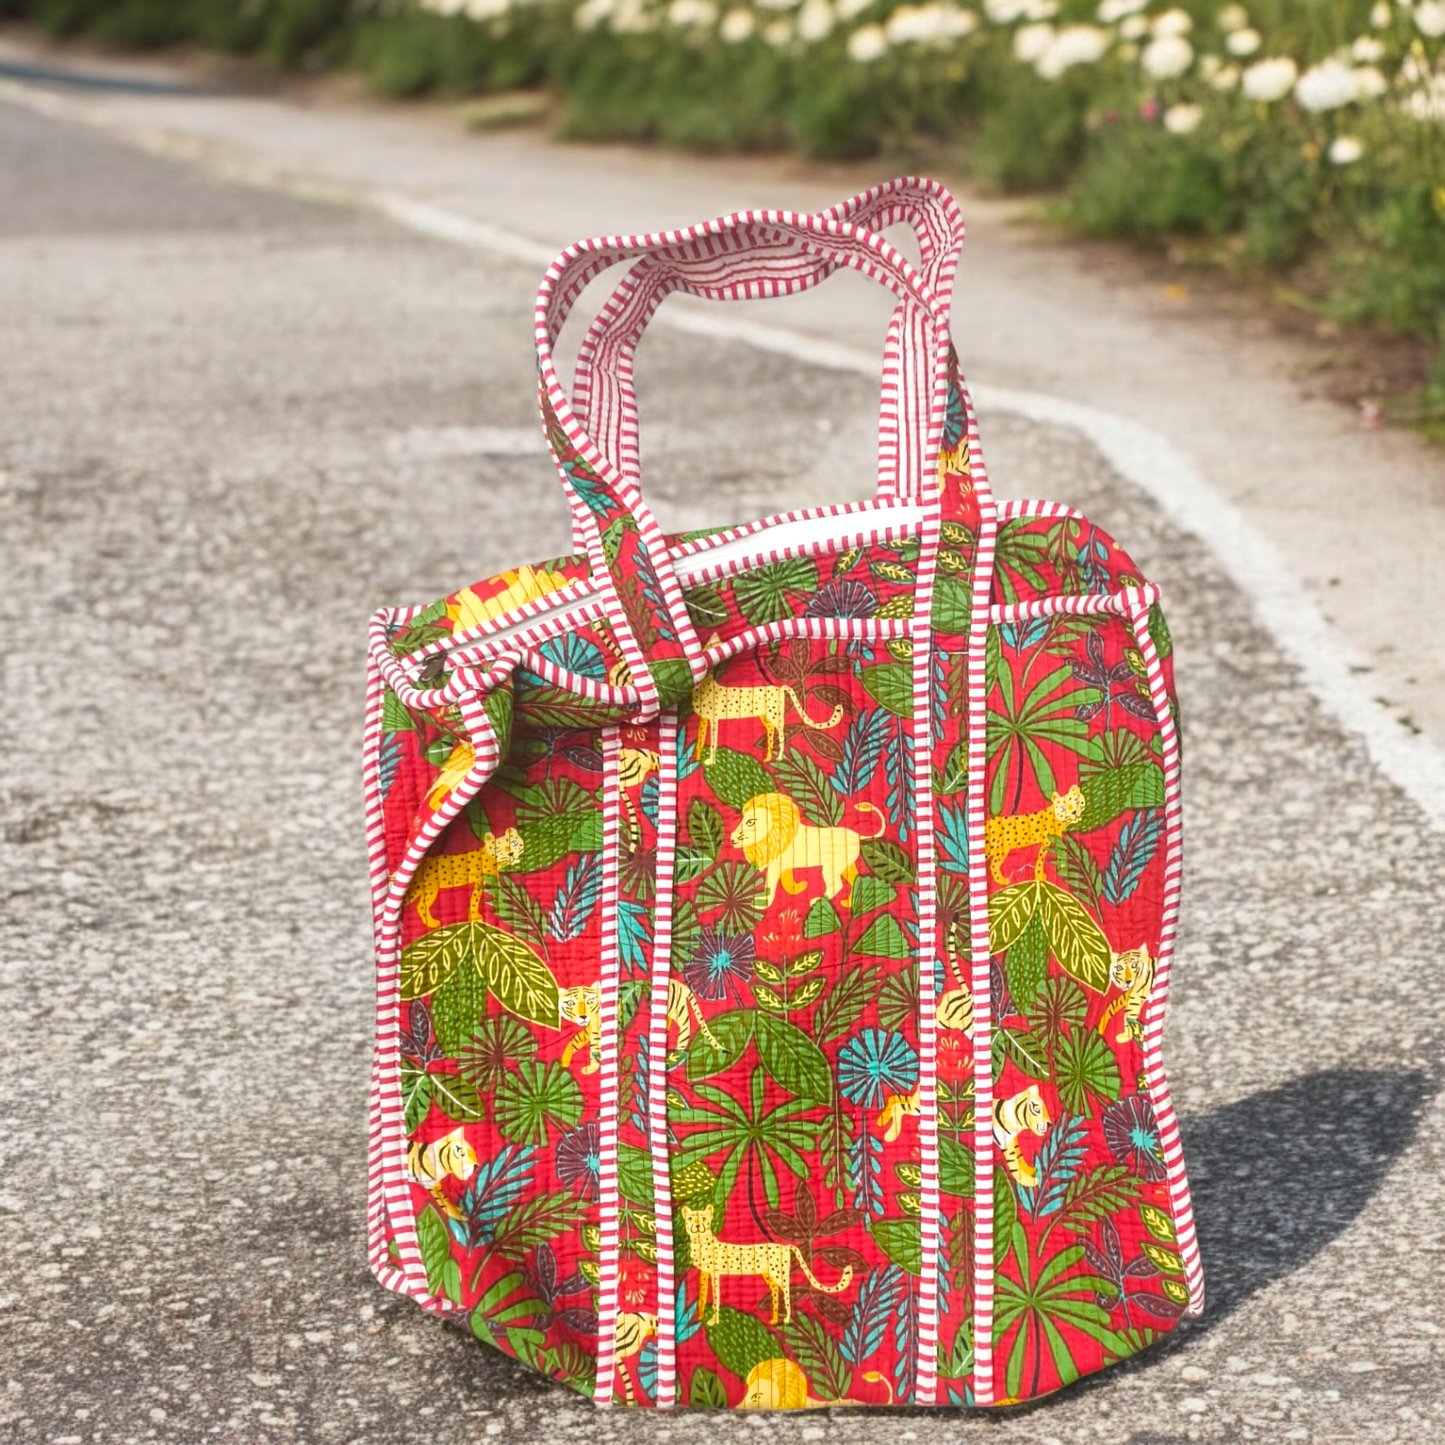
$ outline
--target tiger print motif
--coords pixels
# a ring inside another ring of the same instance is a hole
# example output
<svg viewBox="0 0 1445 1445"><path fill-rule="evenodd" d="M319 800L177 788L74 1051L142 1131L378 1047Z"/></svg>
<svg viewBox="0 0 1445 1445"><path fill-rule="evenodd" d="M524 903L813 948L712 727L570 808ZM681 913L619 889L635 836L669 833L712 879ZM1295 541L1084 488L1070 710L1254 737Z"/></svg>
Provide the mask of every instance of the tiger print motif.
<svg viewBox="0 0 1445 1445"><path fill-rule="evenodd" d="M1111 954L1110 983L1124 991L1120 997L1109 1004L1099 1022L1098 1031L1102 1035L1111 1019L1122 1012L1122 1022L1114 1041L1122 1043L1132 1039L1142 1041L1143 1034L1141 1016L1153 989L1156 961L1144 945L1134 949Z"/></svg>
<svg viewBox="0 0 1445 1445"><path fill-rule="evenodd" d="M885 1104L876 1121L877 1126L884 1130L883 1137L886 1143L897 1139L904 1117L918 1115L921 1099L921 1087L908 1094L890 1094L885 1097Z"/></svg>
<svg viewBox="0 0 1445 1445"><path fill-rule="evenodd" d="M1028 1131L1040 1136L1047 1134L1053 1120L1037 1084L1031 1086L1009 1097L996 1100L993 1106L993 1128L995 1143L1002 1153L1006 1167L1017 1184L1023 1188L1033 1188L1037 1183L1037 1171L1023 1157L1018 1140L1021 1133Z"/></svg>
<svg viewBox="0 0 1445 1445"><path fill-rule="evenodd" d="M1043 882L1044 866L1055 839L1061 837L1082 819L1085 809L1085 796L1076 783L1064 796L1054 791L1049 806L1032 813L992 817L985 822L985 853L995 881L1002 886L1008 884L1001 867L1014 850L1040 844L1034 867L1034 881Z"/></svg>
<svg viewBox="0 0 1445 1445"><path fill-rule="evenodd" d="M559 989L559 1024L578 1026L578 1031L565 1047L562 1057L563 1066L568 1067L576 1053L586 1051L581 1074L594 1074L600 1066L600 985L592 984ZM719 1051L724 1047L710 1028L690 988L681 978L673 978L669 980L666 1019L668 1025L676 1025L678 1032L677 1051L686 1051L691 1044L693 1019L710 1046Z"/></svg>
<svg viewBox="0 0 1445 1445"><path fill-rule="evenodd" d="M444 1179L452 1178L464 1184L470 1180L478 1165L475 1151L466 1139L464 1129L459 1127L428 1143L413 1141L409 1146L406 1163L408 1179L427 1188L440 1210L451 1219L462 1220L466 1215L448 1196L442 1186Z"/></svg>
<svg viewBox="0 0 1445 1445"><path fill-rule="evenodd" d="M523 856L524 844L521 835L512 826L499 836L487 832L479 848L458 853L430 855L420 866L406 892L406 903L415 903L420 920L427 928L441 927L432 910L439 891L445 889L466 886L472 887L468 919L473 922L480 921L480 903L485 880L517 865Z"/></svg>
<svg viewBox="0 0 1445 1445"><path fill-rule="evenodd" d="M657 1316L649 1313L622 1312L617 1315L614 1336L614 1368L621 1372L624 1397L628 1405L635 1405L636 1401L633 1392L629 1370L626 1362L640 1353L647 1341L657 1333Z"/></svg>

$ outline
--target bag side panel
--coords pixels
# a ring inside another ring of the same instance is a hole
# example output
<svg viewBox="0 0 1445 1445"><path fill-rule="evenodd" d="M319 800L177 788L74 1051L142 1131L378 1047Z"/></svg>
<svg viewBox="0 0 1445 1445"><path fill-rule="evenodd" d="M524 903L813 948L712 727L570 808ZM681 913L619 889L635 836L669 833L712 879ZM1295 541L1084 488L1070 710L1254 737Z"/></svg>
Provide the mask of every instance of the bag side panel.
<svg viewBox="0 0 1445 1445"><path fill-rule="evenodd" d="M512 735L506 759L491 781L445 827L414 874L400 911L399 1027L391 1044L401 1083L400 1139L379 1146L396 1152L386 1163L406 1183L409 1202L392 1226L414 1239L425 1279L413 1293L500 1349L587 1394L593 1391L598 1326L601 1064L598 961L604 950L601 884L606 819L602 752L597 733L567 726L571 714L552 720L534 697ZM393 872L419 817L460 784L470 744L455 710L409 711L392 702L380 748L385 838Z"/></svg>
<svg viewBox="0 0 1445 1445"><path fill-rule="evenodd" d="M1160 724L1173 710L1166 627L1156 605L1143 634L1162 657L1152 679L1128 601L1141 581L1130 560L1086 518L1055 508L1047 515L1005 517L1000 526L994 604L1007 608L987 634L987 821L993 1026L994 1215L993 1396L997 1404L1044 1393L1141 1348L1177 1323L1198 1286L1181 1241L1189 1222L1187 1194L1161 1075L1146 1078L1146 1030L1157 1040L1162 1004L1155 983L1171 952L1179 874L1173 729Z"/></svg>

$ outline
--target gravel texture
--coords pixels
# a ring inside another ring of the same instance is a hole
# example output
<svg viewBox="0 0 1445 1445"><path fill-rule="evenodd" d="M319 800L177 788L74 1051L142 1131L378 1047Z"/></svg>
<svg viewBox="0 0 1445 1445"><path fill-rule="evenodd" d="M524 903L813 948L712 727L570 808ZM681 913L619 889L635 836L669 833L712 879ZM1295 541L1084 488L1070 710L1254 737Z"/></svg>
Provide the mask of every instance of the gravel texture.
<svg viewBox="0 0 1445 1445"><path fill-rule="evenodd" d="M1196 1197L1210 1300L1207 1318L1152 1353L1040 1404L984 1419L956 1412L604 1415L375 1286L364 1265L365 1118L370 1026L369 917L359 780L363 635L374 606L430 598L507 564L567 549L564 506L544 460L432 444L440 429L531 426L530 271L414 239L356 215L234 189L55 122L0 107L0 512L5 634L0 796L6 1128L0 1138L0 1439L30 1442L257 1440L796 1441L1266 1441L1434 1442L1445 1436L1440 1098L1445 845L1304 692L1201 541L1178 534L1072 434L985 415L984 441L999 490L1069 500L1122 539L1166 591L1185 723L1188 884L1167 1049ZM692 525L864 492L875 399L863 381L661 332L647 340L641 373L650 490L668 524Z"/></svg>

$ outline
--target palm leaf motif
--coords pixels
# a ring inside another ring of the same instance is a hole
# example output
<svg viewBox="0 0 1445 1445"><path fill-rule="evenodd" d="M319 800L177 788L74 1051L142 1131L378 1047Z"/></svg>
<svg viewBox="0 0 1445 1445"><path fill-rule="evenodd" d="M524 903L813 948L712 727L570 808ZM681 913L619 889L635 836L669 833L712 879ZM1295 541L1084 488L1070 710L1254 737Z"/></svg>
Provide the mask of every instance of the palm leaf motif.
<svg viewBox="0 0 1445 1445"><path fill-rule="evenodd" d="M583 931L600 894L602 873L599 854L587 853L576 858L565 874L547 918L548 929L552 937L560 941L569 941Z"/></svg>
<svg viewBox="0 0 1445 1445"><path fill-rule="evenodd" d="M1043 1379L1042 1369L1046 1351L1059 1385L1070 1383L1080 1375L1064 1332L1070 1329L1107 1345L1112 1339L1109 1314L1097 1303L1097 1295L1111 1292L1111 1282L1092 1273L1076 1272L1085 1255L1085 1245L1070 1246L1044 1262L1034 1260L1024 1226L1015 1220L1011 1233L1011 1244L1020 1278L1001 1273L997 1280L994 1323L995 1355L1006 1353L1005 1387L1009 1397L1039 1393ZM1030 1356L1033 1363L1031 1379L1026 1386L1023 1373Z"/></svg>
<svg viewBox="0 0 1445 1445"><path fill-rule="evenodd" d="M892 725L890 716L884 709L874 708L858 713L853 719L842 746L842 754L831 777L834 788L845 798L853 797L865 788L878 766Z"/></svg>
<svg viewBox="0 0 1445 1445"><path fill-rule="evenodd" d="M1069 686L1073 671L1067 664L1052 669L1031 683L1029 668L1016 677L1013 668L1002 661L997 672L997 699L989 704L986 728L989 761L994 770L989 797L989 812L994 815L1017 812L1029 780L1047 799L1059 786L1048 751L1062 748L1087 758L1097 749L1087 722L1077 716L1077 708L1091 699L1091 691Z"/></svg>
<svg viewBox="0 0 1445 1445"><path fill-rule="evenodd" d="M1126 821L1121 830L1102 878L1102 896L1109 904L1116 905L1122 903L1135 891L1153 859L1164 828L1164 818L1161 812L1141 812Z"/></svg>

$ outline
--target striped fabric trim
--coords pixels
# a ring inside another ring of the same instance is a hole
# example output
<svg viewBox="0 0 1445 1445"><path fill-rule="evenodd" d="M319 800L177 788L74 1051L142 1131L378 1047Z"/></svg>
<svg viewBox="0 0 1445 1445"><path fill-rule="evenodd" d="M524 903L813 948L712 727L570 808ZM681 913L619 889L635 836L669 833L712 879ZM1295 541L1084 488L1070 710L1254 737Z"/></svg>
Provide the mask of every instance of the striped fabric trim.
<svg viewBox="0 0 1445 1445"><path fill-rule="evenodd" d="M675 1278L667 1110L667 1068L668 996L670 987L675 854L677 839L677 754L680 718L670 712L659 719L658 819L656 850L656 902L650 983L651 1003L647 1089L649 1146L652 1154L656 1227L657 1407L667 1409L676 1404Z"/></svg>
<svg viewBox="0 0 1445 1445"><path fill-rule="evenodd" d="M380 900L376 921L377 990L376 1049L373 1076L374 1109L370 1154L373 1251L372 1268L382 1283L411 1295L426 1307L441 1311L446 1305L430 1295L420 1254L405 1167L407 1136L401 1092L399 1054L401 926L406 890L432 845L496 769L500 760L496 736L479 698L461 703L463 720L474 749L474 766L410 839L400 865L381 884L376 875L376 852L381 849L383 874L385 840L381 810L368 800L369 848L373 861L373 879L379 883ZM374 1213L383 1208L389 1216L400 1261L399 1270L386 1258L384 1237ZM373 755L368 758L368 789L378 786Z"/></svg>
<svg viewBox="0 0 1445 1445"><path fill-rule="evenodd" d="M974 1013L973 1056L975 1094L974 1333L974 1404L985 1405L993 1402L994 1205L992 1109L993 1093L989 907L989 879L985 851L987 761L986 728L987 701L986 652L998 521L986 481L980 487L975 480L980 509L968 656L968 735L969 743L968 822L971 977ZM971 467L976 473L983 467L976 420L970 399L965 395Z"/></svg>
<svg viewBox="0 0 1445 1445"><path fill-rule="evenodd" d="M1204 1286L1195 1221L1185 1172L1177 1120L1167 1082L1162 1055L1162 1037L1179 911L1182 874L1182 815L1178 737L1164 684L1163 671L1149 628L1149 611L1158 593L1152 588L1129 589L1134 634L1144 662L1162 740L1165 786L1166 853L1164 907L1154 985L1141 1017L1143 1037L1143 1067L1159 1131L1178 1246L1190 1299L1187 1314L1197 1317L1204 1308Z"/></svg>
<svg viewBox="0 0 1445 1445"><path fill-rule="evenodd" d="M937 863L933 813L933 710L931 704L932 641L931 606L941 528L939 497L935 486L928 512L920 555L912 642L914 811L917 867L919 1092L918 1137L920 1172L920 1225L921 1261L918 1282L918 1359L913 1402L921 1406L934 1403L937 1388L940 1209L938 1145L936 980L935 976ZM935 412L935 423L941 435L943 414L941 405Z"/></svg>
<svg viewBox="0 0 1445 1445"><path fill-rule="evenodd" d="M1107 594L1058 595L1023 603L996 605L989 609L989 622L994 625L1003 625L1057 615L1113 615L1132 620L1136 608L1141 602L1146 611L1159 599L1159 589L1151 583L1142 587L1125 589Z"/></svg>
<svg viewBox="0 0 1445 1445"><path fill-rule="evenodd" d="M621 733L616 727L601 730L603 761L603 836L599 958L599 1061L597 1118L599 1138L599 1228L598 1343L594 1401L599 1406L611 1405L615 1386L615 1341L618 1309L619 1265L619 1183L617 1169L618 1119L618 1003L619 963L617 933L621 785L619 773Z"/></svg>

